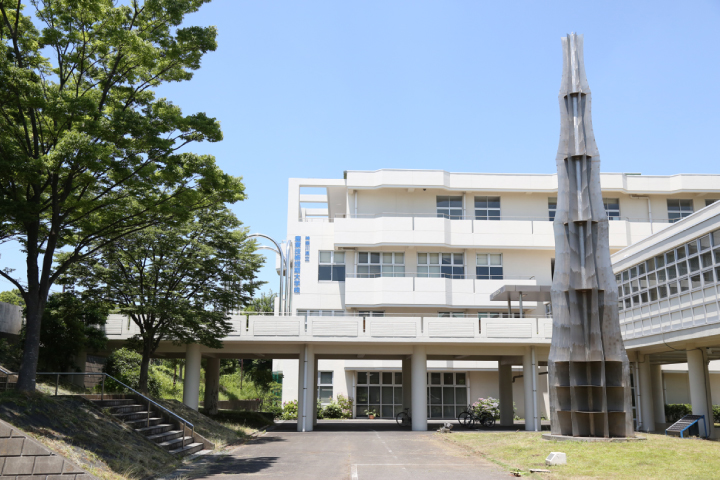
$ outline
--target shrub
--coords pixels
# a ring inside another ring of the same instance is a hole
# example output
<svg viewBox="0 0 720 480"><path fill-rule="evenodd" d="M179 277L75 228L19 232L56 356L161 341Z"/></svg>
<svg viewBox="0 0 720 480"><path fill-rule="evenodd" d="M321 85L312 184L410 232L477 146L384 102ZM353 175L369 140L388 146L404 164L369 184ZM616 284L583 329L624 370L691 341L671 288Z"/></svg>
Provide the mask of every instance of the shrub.
<svg viewBox="0 0 720 480"><path fill-rule="evenodd" d="M343 418L343 411L339 404L334 402L327 405L323 410L323 418L330 419L338 419Z"/></svg>
<svg viewBox="0 0 720 480"><path fill-rule="evenodd" d="M263 413L267 413L272 415L273 418L278 418L282 417L283 412L283 408L281 406L277 405L268 405L263 407Z"/></svg>
<svg viewBox="0 0 720 480"><path fill-rule="evenodd" d="M478 416L486 414L492 415L494 419L499 419L500 417L499 400L491 397L486 398L479 398L476 402L472 404L471 408L473 409L474 414Z"/></svg>
<svg viewBox="0 0 720 480"><path fill-rule="evenodd" d="M684 416L692 413L691 405L687 404L665 404L665 415L669 422L676 422Z"/></svg>
<svg viewBox="0 0 720 480"><path fill-rule="evenodd" d="M139 390L140 365L141 367L142 356L138 353L132 350L126 348L122 348L113 352L108 358L103 370L106 373L135 390ZM160 397L161 382L159 378L159 373L155 371L155 367L150 365L148 375L148 394L153 397ZM127 392L124 387L111 380L107 380L105 384L106 391L111 392Z"/></svg>
<svg viewBox="0 0 720 480"><path fill-rule="evenodd" d="M298 400L294 400L283 403L281 419L285 420L297 420L298 416Z"/></svg>
<svg viewBox="0 0 720 480"><path fill-rule="evenodd" d="M720 423L720 405L713 405L713 417L714 423Z"/></svg>
<svg viewBox="0 0 720 480"><path fill-rule="evenodd" d="M353 400L341 394L337 395L337 403L340 408L342 413L340 418L347 419L351 419L353 416Z"/></svg>
<svg viewBox="0 0 720 480"><path fill-rule="evenodd" d="M321 403L319 399L318 399L316 404L317 412L317 419L323 419L323 408Z"/></svg>

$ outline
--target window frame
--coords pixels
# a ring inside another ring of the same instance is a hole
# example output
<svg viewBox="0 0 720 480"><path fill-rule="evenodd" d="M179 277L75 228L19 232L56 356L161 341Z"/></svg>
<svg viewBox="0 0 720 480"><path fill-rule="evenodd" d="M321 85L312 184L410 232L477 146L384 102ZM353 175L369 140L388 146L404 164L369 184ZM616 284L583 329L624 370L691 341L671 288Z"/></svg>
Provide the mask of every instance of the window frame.
<svg viewBox="0 0 720 480"><path fill-rule="evenodd" d="M347 252L343 251L325 250L318 251L318 282L345 282L346 274L346 268ZM330 279L321 278L321 269L329 267ZM324 253L330 253L330 262L323 262L321 259ZM336 261L336 254L342 254L343 258L342 263ZM340 276L340 266L342 269L342 273Z"/></svg>
<svg viewBox="0 0 720 480"><path fill-rule="evenodd" d="M609 198L603 197L603 203L606 215L609 221L621 220L620 199L618 198ZM610 209L608 205L615 205L618 207ZM611 216L611 212L617 213L612 215ZM612 200L615 203L611 203Z"/></svg>
<svg viewBox="0 0 720 480"><path fill-rule="evenodd" d="M436 195L436 215L438 218L442 218L454 220L459 219L463 219L464 215L464 195ZM448 201L448 206L440 206L441 201ZM452 202L457 202L459 198L460 206L454 205L453 207Z"/></svg>
<svg viewBox="0 0 720 480"><path fill-rule="evenodd" d="M557 197L548 197L548 213L549 221L554 221L557 211Z"/></svg>
<svg viewBox="0 0 720 480"><path fill-rule="evenodd" d="M501 220L501 196L474 196L474 220ZM497 207L490 207L491 199L497 199ZM478 202L484 202L485 206L478 206Z"/></svg>
<svg viewBox="0 0 720 480"><path fill-rule="evenodd" d="M462 252L417 252L417 276L425 278L441 278L462 279L466 278L465 274L466 270L465 261L466 255ZM438 263L430 263L431 255L438 255ZM446 255L450 255L450 264L443 263L444 259ZM455 263L455 259L457 255L462 256L462 263ZM420 259L421 255L426 255L426 263L421 263ZM431 268L437 268L436 272L431 271ZM421 269L427 269L422 273ZM448 274L447 269L451 269ZM456 269L461 271L456 273Z"/></svg>
<svg viewBox="0 0 720 480"><path fill-rule="evenodd" d="M475 278L479 280L489 280L504 279L503 253L476 253L476 265ZM499 265L491 263L491 258L499 255L500 259ZM485 264L480 264L479 261L484 256L488 262ZM487 273L480 273L482 268L487 268Z"/></svg>
<svg viewBox="0 0 720 480"><path fill-rule="evenodd" d="M405 252L378 252L364 251L357 254L356 275L359 278L397 277L405 277ZM386 255L391 255L391 263L385 263ZM373 257L376 253L378 257L378 262L372 262ZM362 255L367 255L367 262L362 262ZM402 255L402 263L398 263L397 259ZM375 266L379 271L372 271ZM368 270L360 272L361 268ZM389 269L392 271L383 271Z"/></svg>
<svg viewBox="0 0 720 480"><path fill-rule="evenodd" d="M668 217L669 223L674 223L683 219L689 216L694 213L694 203L692 199L682 199L676 198L670 199L669 197L666 201L668 212ZM677 206L671 205L671 202L677 202ZM688 205L683 206L683 202L689 203L689 207Z"/></svg>
<svg viewBox="0 0 720 480"><path fill-rule="evenodd" d="M322 370L318 370L317 375L317 398L321 405L328 405L334 401L334 371ZM330 400L326 402L322 402L321 389L330 390ZM329 373L331 377L331 381L329 384L321 382L323 373Z"/></svg>

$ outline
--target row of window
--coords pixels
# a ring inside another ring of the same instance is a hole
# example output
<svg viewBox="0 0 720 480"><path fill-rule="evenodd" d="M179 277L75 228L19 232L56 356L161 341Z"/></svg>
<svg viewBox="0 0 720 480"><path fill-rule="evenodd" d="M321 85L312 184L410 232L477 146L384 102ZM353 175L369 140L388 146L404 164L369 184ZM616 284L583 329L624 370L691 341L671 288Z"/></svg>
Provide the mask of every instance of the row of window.
<svg viewBox="0 0 720 480"><path fill-rule="evenodd" d="M436 317L445 318L466 318L477 315L478 319L489 318L508 318L509 314L504 311L481 311L476 313L468 314L463 312L445 311L438 311ZM310 310L304 309L297 309L297 316L339 316L354 315L354 313L341 310L328 310L314 309ZM386 312L381 310L361 310L357 312L357 316L362 317L384 317ZM512 318L520 318L518 313L513 313Z"/></svg>
<svg viewBox="0 0 720 480"><path fill-rule="evenodd" d="M405 277L405 254L401 252L358 252L357 276L361 278L374 278L383 276L392 277ZM417 253L417 275L421 277L442 278L465 278L465 255L461 253ZM319 251L318 280L323 281L345 281L345 252L329 251ZM476 255L475 279L503 279L503 271L502 254L483 253Z"/></svg>
<svg viewBox="0 0 720 480"><path fill-rule="evenodd" d="M474 212L476 220L501 220L500 196L475 196L474 201ZM436 212L438 217L453 219L463 219L463 196L436 196ZM693 199L667 199L668 217L670 222L675 222L693 213ZM604 207L609 220L621 220L619 198L603 198ZM548 202L548 210L549 220L553 222L557 208L557 197L549 197ZM718 199L705 199L706 207L713 203Z"/></svg>
<svg viewBox="0 0 720 480"><path fill-rule="evenodd" d="M618 273L616 277L618 285L619 309L629 309L688 291L713 285L720 280L720 230L711 233L668 251Z"/></svg>

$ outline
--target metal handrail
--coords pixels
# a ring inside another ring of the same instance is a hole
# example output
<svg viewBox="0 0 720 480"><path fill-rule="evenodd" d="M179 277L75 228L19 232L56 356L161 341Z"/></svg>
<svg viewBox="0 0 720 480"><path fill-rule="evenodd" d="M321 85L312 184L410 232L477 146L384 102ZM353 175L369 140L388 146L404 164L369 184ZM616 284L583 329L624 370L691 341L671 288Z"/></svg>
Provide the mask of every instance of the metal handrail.
<svg viewBox="0 0 720 480"><path fill-rule="evenodd" d="M36 375L56 375L56 381L55 396L58 392L59 378L60 375L102 376L101 401L104 401L105 387L105 378L111 379L128 390L141 397L148 403L147 422L147 426L149 426L150 408L150 404L165 412L176 419L179 423L183 424L182 439L182 447L185 448L185 427L191 427L191 435L194 440L194 425L190 422L159 404L145 395L137 391L115 378L104 372L37 372ZM11 373L8 375L17 375L17 373Z"/></svg>
<svg viewBox="0 0 720 480"><path fill-rule="evenodd" d="M521 216L501 215L497 216L491 215L486 218L477 218L474 213L468 213L455 215L433 212L375 212L377 213L357 214L336 214L334 218L365 218L369 219L378 218L440 218L454 220L477 220L500 221L537 221L552 222L549 215L537 216ZM609 221L620 221L652 223L672 223L680 219L658 218L653 219L636 217L618 216L607 217Z"/></svg>
<svg viewBox="0 0 720 480"><path fill-rule="evenodd" d="M345 278L436 278L455 279L478 280L533 280L536 276L502 275L487 274L479 275L473 273L461 274L437 273L400 272L370 273L358 273L346 273ZM435 266L460 267L459 265L432 265ZM380 266L377 264L372 264L372 266ZM492 277L490 278L479 278L481 277ZM473 268L471 267L461 267L463 268Z"/></svg>

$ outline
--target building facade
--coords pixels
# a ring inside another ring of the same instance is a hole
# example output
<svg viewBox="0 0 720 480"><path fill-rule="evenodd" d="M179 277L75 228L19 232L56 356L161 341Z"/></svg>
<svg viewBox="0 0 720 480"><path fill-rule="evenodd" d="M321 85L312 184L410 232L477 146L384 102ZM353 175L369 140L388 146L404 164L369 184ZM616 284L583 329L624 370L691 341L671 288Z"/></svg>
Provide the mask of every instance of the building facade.
<svg viewBox="0 0 720 480"><path fill-rule="evenodd" d="M553 221L557 188L557 175L448 173L444 171L390 170L347 172L344 179L289 179L287 231L294 253L291 312L299 318L330 317L357 318L377 331L398 328L399 319L417 318L420 330L431 330L435 318L460 319L464 322L443 322L441 328L467 328L477 322L477 335L484 336L484 343L477 345L478 357L491 358L510 339L542 337L549 341L552 323L549 293L554 263ZM720 198L720 175L653 176L609 173L601 175L604 204L610 221L610 249L613 254L652 238ZM320 359L317 366L317 393L323 404L343 395L353 399L358 418L371 409L383 417L392 417L403 408L403 363L396 359L364 358ZM479 397L499 397L503 382L499 380L500 360L427 360L427 418L452 418ZM541 360L536 399L527 396L521 369L511 374L516 414L525 418L526 401L534 401L535 414L548 418L547 381ZM661 293L638 286L638 292L632 291L636 276L627 282L630 295L622 295L622 319L624 336L644 327L642 300ZM300 391L298 359L276 359L273 370L283 373L283 401L296 400ZM704 250L695 256L703 263ZM692 274L683 281L693 282Z"/></svg>

